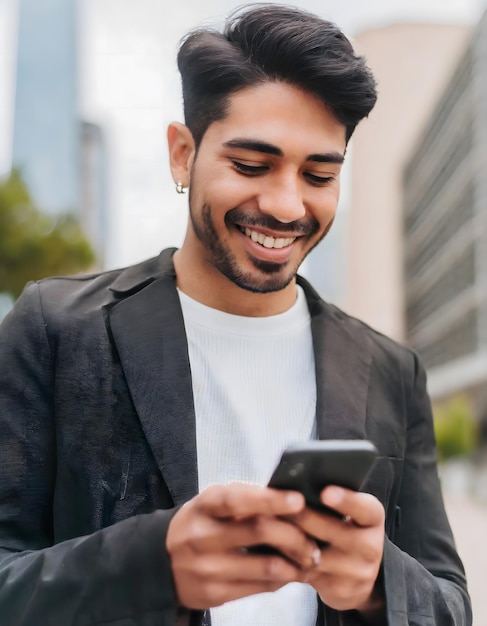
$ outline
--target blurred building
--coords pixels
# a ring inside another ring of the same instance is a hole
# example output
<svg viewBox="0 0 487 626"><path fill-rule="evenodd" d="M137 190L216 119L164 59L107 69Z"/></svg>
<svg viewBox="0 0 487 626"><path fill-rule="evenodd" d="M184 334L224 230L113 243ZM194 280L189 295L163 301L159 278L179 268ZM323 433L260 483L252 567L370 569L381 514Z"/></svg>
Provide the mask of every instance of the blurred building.
<svg viewBox="0 0 487 626"><path fill-rule="evenodd" d="M81 210L80 219L84 232L89 234L92 245L96 253L100 265L103 265L105 245L107 238L107 213L108 209L107 188L107 152L105 139L101 126L83 121L80 128L81 133L80 144L80 202Z"/></svg>
<svg viewBox="0 0 487 626"><path fill-rule="evenodd" d="M404 175L405 280L406 329L408 342L420 353L429 371L429 387L432 398L444 398L461 391L467 391L476 403L478 413L487 415L487 90L487 13L473 34L465 53L461 58L451 79L423 128L421 139L410 156Z"/></svg>
<svg viewBox="0 0 487 626"><path fill-rule="evenodd" d="M404 303L402 195L403 189L403 169L426 126L433 107L450 80L454 69L467 44L470 28L462 25L411 24L401 23L362 32L354 40L356 49L364 55L378 82L379 99L369 118L360 123L353 138L350 155L352 188L346 245L347 249L347 297L344 305L346 310L381 331L399 340L405 340Z"/></svg>
<svg viewBox="0 0 487 626"><path fill-rule="evenodd" d="M78 108L78 25L76 0L19 0L16 84L12 157L12 165L20 169L36 205L43 211L53 214L71 212L77 216L96 251L102 250L105 231L103 227L106 216L105 194L100 191L106 187L103 144L101 130L81 123Z"/></svg>
<svg viewBox="0 0 487 626"><path fill-rule="evenodd" d="M309 280L318 293L326 300L342 307L346 294L346 250L344 244L348 219L347 205L341 201L332 227L325 240L315 247L305 260L300 269L300 273Z"/></svg>
<svg viewBox="0 0 487 626"><path fill-rule="evenodd" d="M78 162L79 137L77 99L76 18L74 0L20 0L18 5L19 17L14 128L12 159L14 166L19 167L32 194L41 209L51 213L77 211L79 195Z"/></svg>

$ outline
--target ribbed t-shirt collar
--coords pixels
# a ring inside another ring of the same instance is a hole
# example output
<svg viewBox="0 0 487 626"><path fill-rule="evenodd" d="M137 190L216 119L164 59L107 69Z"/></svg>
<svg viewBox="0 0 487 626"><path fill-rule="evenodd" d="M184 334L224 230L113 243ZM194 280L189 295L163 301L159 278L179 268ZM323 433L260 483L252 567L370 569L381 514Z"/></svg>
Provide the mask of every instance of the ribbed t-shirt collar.
<svg viewBox="0 0 487 626"><path fill-rule="evenodd" d="M277 335L286 333L309 324L310 316L305 295L303 290L298 284L296 301L287 311L275 315L260 317L243 316L227 313L200 303L187 295L178 288L178 292L185 320L198 325L220 332L228 332L242 334L267 335Z"/></svg>

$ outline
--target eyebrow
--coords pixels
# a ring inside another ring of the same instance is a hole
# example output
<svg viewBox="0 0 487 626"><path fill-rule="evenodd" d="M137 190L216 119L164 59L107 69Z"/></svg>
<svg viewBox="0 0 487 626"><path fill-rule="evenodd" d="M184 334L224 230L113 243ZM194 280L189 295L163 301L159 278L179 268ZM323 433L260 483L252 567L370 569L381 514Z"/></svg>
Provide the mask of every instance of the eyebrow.
<svg viewBox="0 0 487 626"><path fill-rule="evenodd" d="M269 154L274 156L283 157L284 155L283 151L278 147L263 141L250 139L241 139L237 138L228 141L223 144L225 147L232 148L236 148ZM332 152L328 153L321 153L311 154L306 157L306 161L309 161L321 163L331 163L342 164L344 161L344 156L337 152Z"/></svg>

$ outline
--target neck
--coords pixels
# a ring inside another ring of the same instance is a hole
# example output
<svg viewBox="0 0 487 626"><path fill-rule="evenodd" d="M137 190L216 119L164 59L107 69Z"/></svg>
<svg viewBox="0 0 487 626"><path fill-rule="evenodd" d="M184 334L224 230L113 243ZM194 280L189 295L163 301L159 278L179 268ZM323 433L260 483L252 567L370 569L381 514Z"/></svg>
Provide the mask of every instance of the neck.
<svg viewBox="0 0 487 626"><path fill-rule="evenodd" d="M173 258L178 288L190 297L205 305L230 314L252 317L264 317L282 313L292 307L296 299L296 282L295 278L286 288L275 292L263 293L256 293L243 289L232 282L212 266L208 264L204 266L199 262L193 264L181 249L176 252Z"/></svg>

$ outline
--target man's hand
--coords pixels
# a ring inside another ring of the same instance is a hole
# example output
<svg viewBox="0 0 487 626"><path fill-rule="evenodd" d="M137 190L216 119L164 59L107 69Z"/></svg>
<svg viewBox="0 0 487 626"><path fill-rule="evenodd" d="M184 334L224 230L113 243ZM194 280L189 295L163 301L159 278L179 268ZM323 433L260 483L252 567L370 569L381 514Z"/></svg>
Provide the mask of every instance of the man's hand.
<svg viewBox="0 0 487 626"><path fill-rule="evenodd" d="M168 528L166 544L171 561L174 580L179 601L188 608L201 609L220 605L228 601L261 592L273 591L292 581L305 581L309 569L316 567L320 555L316 542L294 523L285 518L303 513L305 508L304 498L300 493L275 490L253 485L235 483L230 485L217 485L210 487L184 505L174 516ZM262 544L271 546L279 551L280 555L264 555L248 552L246 548Z"/></svg>
<svg viewBox="0 0 487 626"><path fill-rule="evenodd" d="M307 580L317 591L323 602L332 608L339 610L357 609L366 616L377 610L379 614L384 603L381 591L376 584L383 554L384 538L384 522L385 516L382 504L373 496L369 494L356 492L333 486L325 488L321 495L322 502L342 514L344 519L337 518L308 509L292 516L293 521L306 533L324 543L318 568L309 571Z"/></svg>

